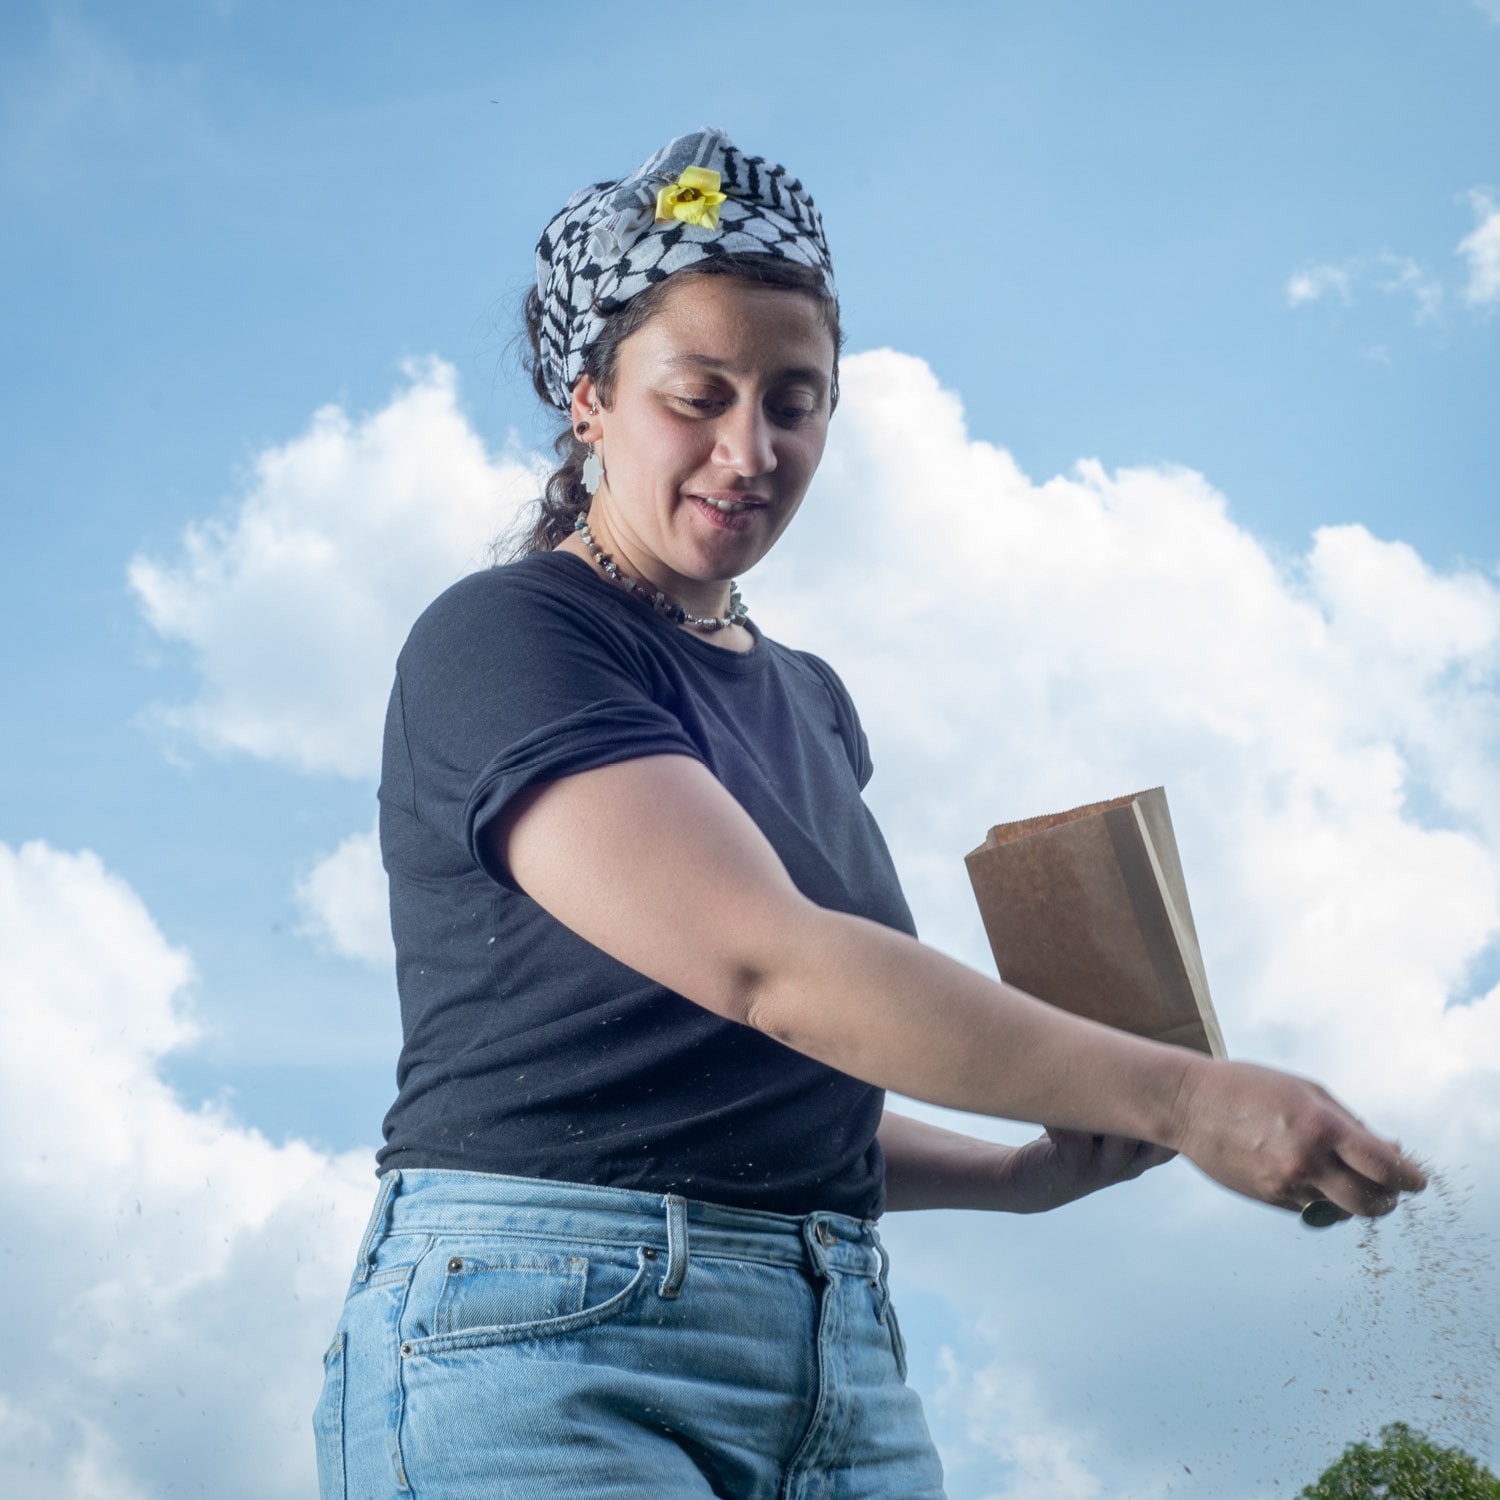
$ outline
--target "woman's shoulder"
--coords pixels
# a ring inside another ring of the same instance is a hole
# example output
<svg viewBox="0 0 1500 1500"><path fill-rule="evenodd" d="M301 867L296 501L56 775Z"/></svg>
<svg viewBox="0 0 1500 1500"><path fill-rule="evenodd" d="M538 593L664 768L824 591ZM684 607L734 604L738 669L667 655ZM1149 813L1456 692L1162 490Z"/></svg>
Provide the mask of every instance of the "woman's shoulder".
<svg viewBox="0 0 1500 1500"><path fill-rule="evenodd" d="M591 580L586 564L566 553L543 552L475 571L452 583L423 610L413 625L403 655L431 648L451 649L467 641L492 640L498 635L514 640L538 629L551 635L589 628Z"/></svg>
<svg viewBox="0 0 1500 1500"><path fill-rule="evenodd" d="M529 554L515 560L482 568L460 578L438 595L423 613L422 619L431 616L439 619L480 610L526 605L545 607L566 596L588 593L591 575L587 565L570 553L552 551Z"/></svg>

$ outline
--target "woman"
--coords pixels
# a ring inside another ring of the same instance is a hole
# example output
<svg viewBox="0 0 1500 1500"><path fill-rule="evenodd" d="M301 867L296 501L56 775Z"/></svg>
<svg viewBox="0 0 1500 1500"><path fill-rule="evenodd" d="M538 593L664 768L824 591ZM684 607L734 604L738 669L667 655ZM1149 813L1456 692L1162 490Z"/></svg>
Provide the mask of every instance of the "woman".
<svg viewBox="0 0 1500 1500"><path fill-rule="evenodd" d="M920 946L882 839L860 797L871 763L853 703L828 665L761 636L731 582L763 557L793 518L821 456L837 394L838 312L820 220L801 183L708 130L675 141L632 176L578 193L543 234L529 315L538 390L570 418L527 556L459 582L419 619L397 665L380 795L405 1037L377 1195L316 1413L323 1496L939 1497L940 1469L905 1368L874 1221L884 1209L951 1206L1034 1212L1132 1177L1179 1151L1230 1188L1293 1209L1328 1198L1345 1214L1385 1212L1422 1174L1311 1083L1146 1042L1066 1015ZM961 1109L1048 1123L1047 1134L1021 1150L979 1142L883 1111L884 1088Z"/></svg>

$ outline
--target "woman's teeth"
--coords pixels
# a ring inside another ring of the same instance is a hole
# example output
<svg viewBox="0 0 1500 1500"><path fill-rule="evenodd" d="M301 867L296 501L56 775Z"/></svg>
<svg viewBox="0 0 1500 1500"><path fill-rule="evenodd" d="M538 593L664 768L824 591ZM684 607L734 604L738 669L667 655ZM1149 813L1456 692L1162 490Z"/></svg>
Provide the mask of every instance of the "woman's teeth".
<svg viewBox="0 0 1500 1500"><path fill-rule="evenodd" d="M705 504L724 514L733 514L755 508L755 502L744 502L720 500L705 496L700 496L699 499Z"/></svg>

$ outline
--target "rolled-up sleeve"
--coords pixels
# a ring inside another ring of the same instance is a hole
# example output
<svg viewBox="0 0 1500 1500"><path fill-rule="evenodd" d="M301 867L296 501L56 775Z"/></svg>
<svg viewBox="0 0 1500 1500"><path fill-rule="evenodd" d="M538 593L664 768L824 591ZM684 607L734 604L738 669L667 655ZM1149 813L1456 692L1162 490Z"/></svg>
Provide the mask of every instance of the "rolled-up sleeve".
<svg viewBox="0 0 1500 1500"><path fill-rule="evenodd" d="M434 602L415 625L399 658L388 744L395 735L409 764L412 810L419 819L464 847L472 861L500 885L517 889L484 836L515 798L534 786L614 763L651 755L682 754L702 760L702 752L677 716L659 700L663 688L627 633L532 580L499 569L465 578Z"/></svg>

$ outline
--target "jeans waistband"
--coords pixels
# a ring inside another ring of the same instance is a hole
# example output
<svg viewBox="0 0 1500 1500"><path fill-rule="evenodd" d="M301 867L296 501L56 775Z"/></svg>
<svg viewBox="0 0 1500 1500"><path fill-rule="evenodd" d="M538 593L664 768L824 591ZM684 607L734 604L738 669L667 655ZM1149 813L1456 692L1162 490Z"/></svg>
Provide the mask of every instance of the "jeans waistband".
<svg viewBox="0 0 1500 1500"><path fill-rule="evenodd" d="M380 1240L389 1234L479 1232L651 1247L666 1251L671 1268L680 1265L690 1241L692 1254L805 1267L820 1274L830 1271L873 1278L883 1277L886 1257L873 1223L837 1213L817 1212L802 1217L724 1206L686 1198L604 1186L434 1168L392 1170L384 1174L360 1252L356 1280L366 1277Z"/></svg>

